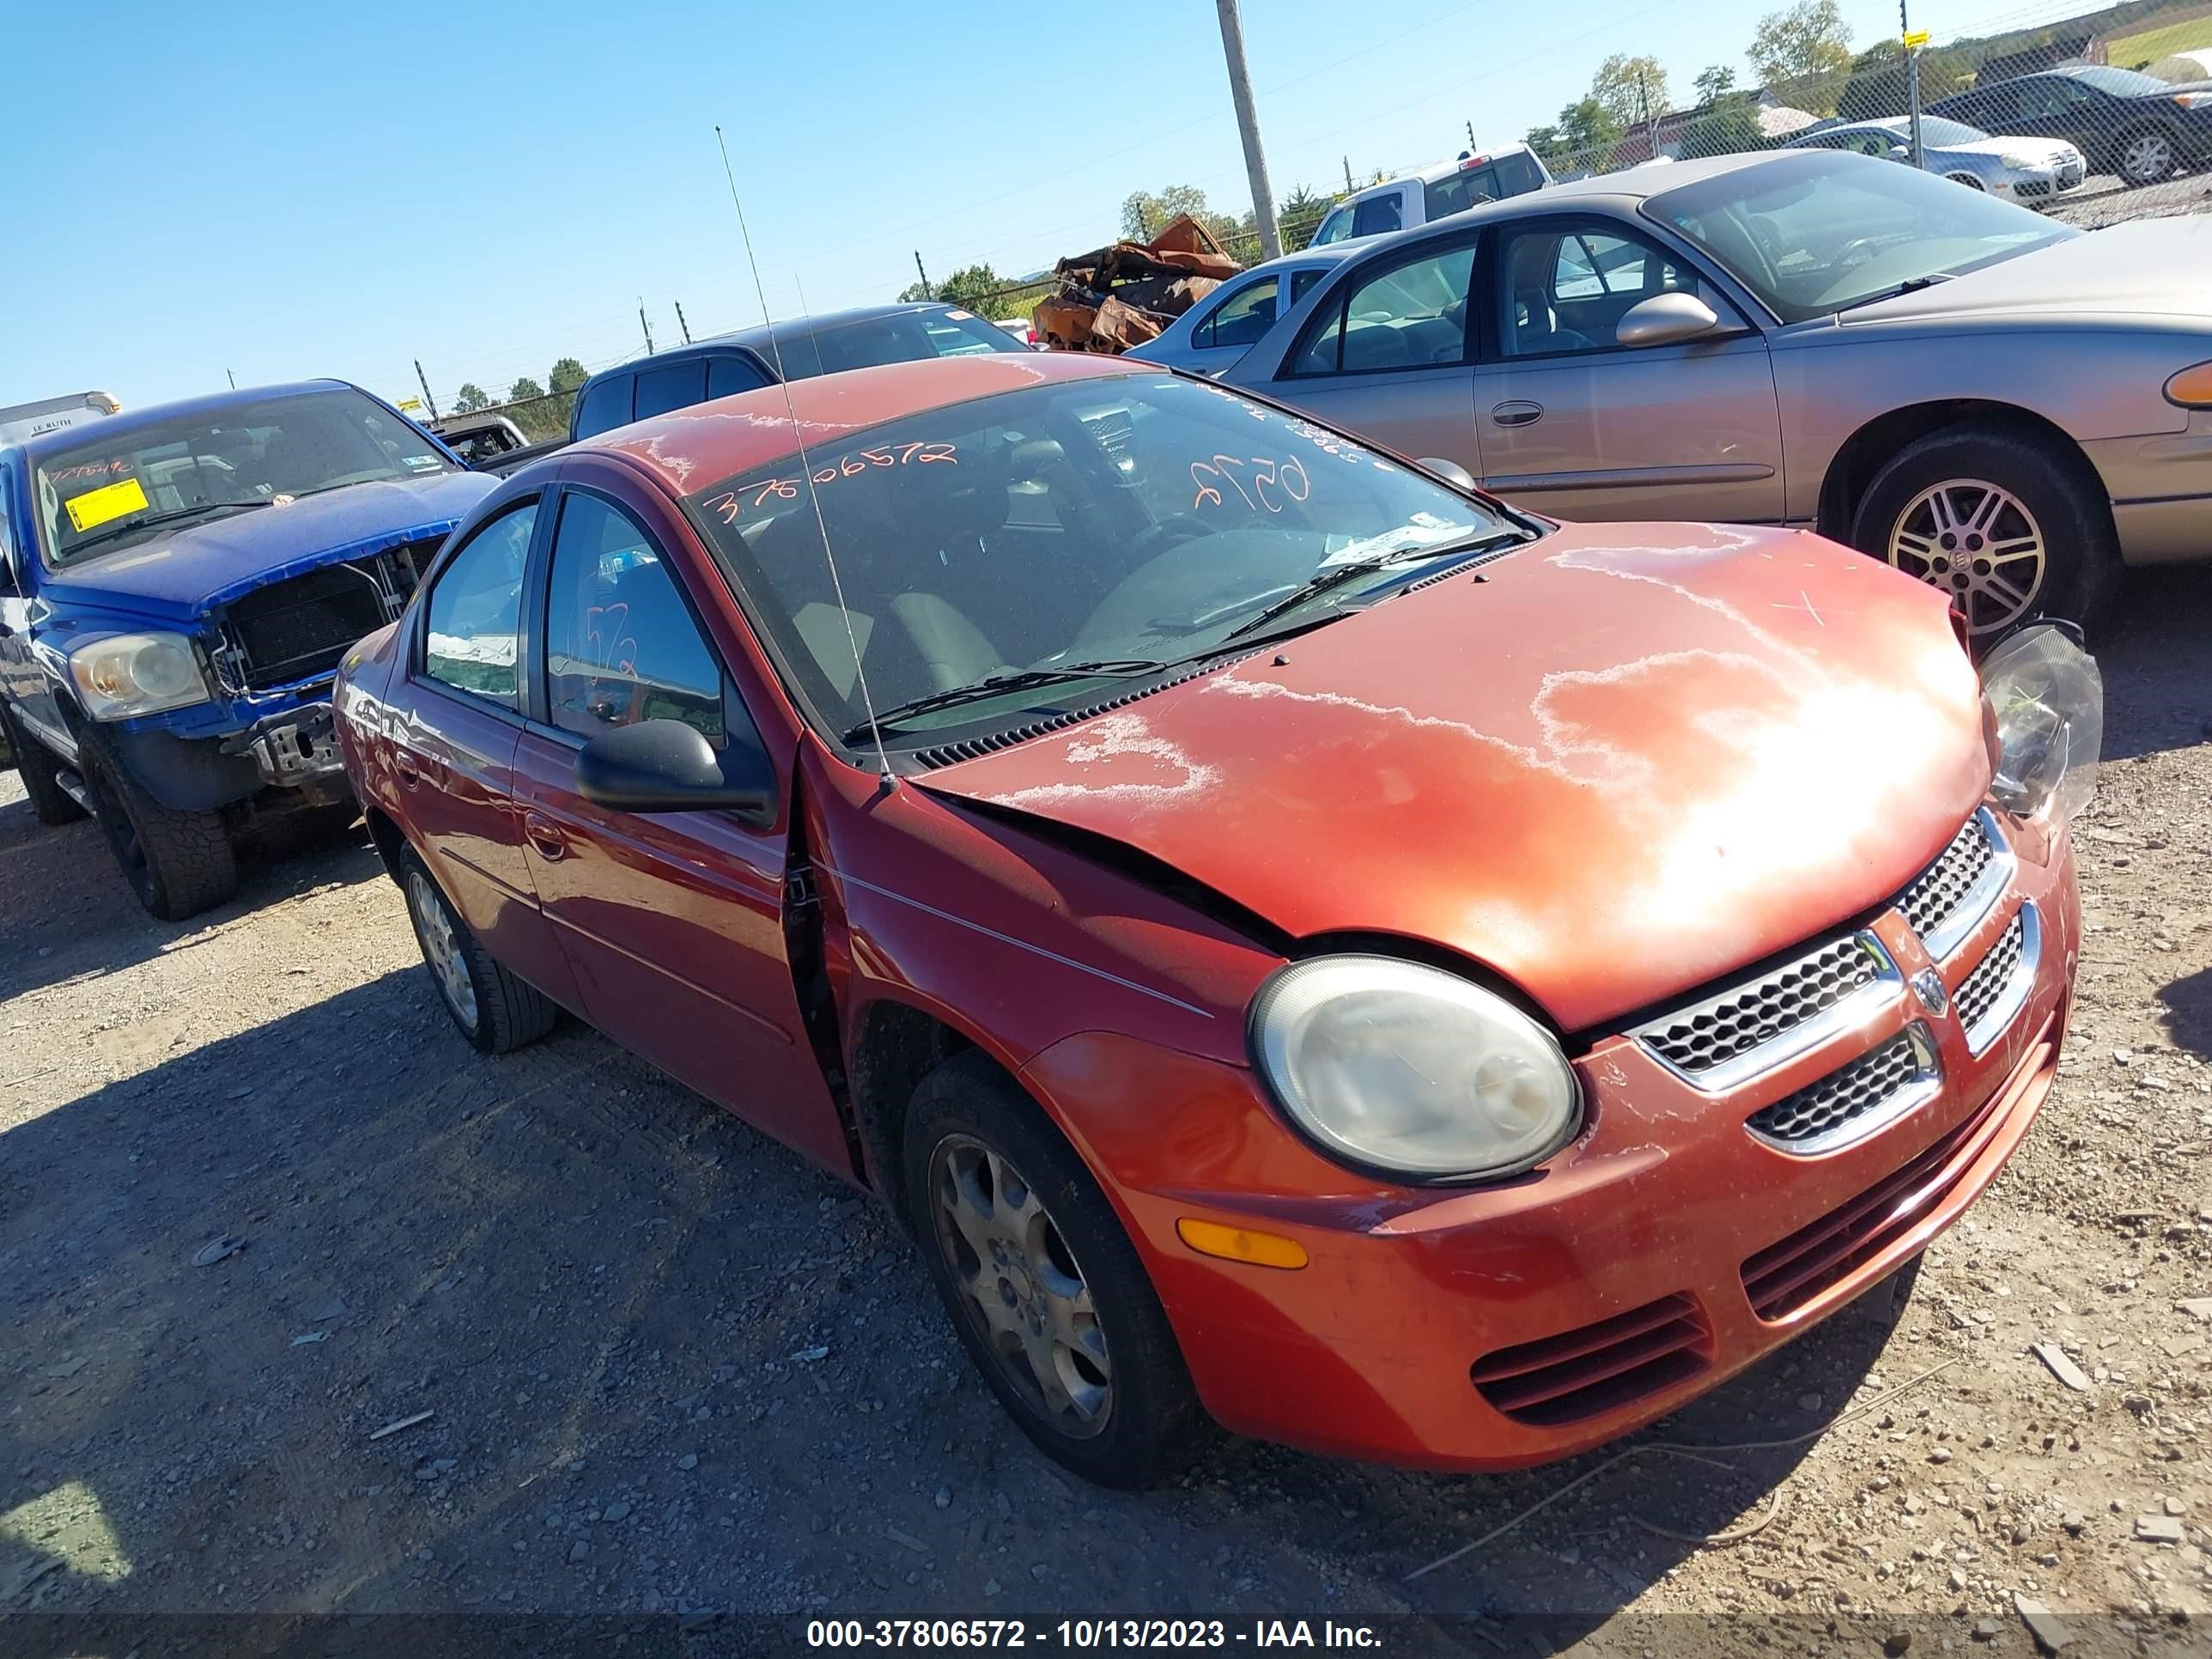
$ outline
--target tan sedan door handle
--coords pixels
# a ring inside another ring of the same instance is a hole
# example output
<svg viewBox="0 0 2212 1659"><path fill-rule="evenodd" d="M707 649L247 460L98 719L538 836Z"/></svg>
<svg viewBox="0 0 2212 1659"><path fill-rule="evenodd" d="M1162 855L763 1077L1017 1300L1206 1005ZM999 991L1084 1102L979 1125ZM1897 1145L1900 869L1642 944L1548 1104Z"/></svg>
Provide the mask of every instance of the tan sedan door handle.
<svg viewBox="0 0 2212 1659"><path fill-rule="evenodd" d="M1542 406L1534 402L1517 400L1498 404L1491 410L1491 419L1496 426L1510 428L1530 425L1540 419L1544 412Z"/></svg>

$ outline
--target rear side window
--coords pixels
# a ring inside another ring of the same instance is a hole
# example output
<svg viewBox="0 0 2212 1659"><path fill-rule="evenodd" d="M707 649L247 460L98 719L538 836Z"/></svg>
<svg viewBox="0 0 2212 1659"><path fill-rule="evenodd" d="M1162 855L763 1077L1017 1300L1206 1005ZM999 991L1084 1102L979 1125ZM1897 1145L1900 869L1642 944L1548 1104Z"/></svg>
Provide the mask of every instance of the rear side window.
<svg viewBox="0 0 2212 1659"><path fill-rule="evenodd" d="M1308 269L1293 272L1291 281L1291 305L1295 306L1319 282L1324 272L1319 270Z"/></svg>
<svg viewBox="0 0 2212 1659"><path fill-rule="evenodd" d="M642 369L637 374L634 418L641 420L702 402L707 395L707 363L696 358L665 367Z"/></svg>
<svg viewBox="0 0 2212 1659"><path fill-rule="evenodd" d="M597 497L574 492L565 498L552 550L546 637L549 714L555 726L586 738L651 719L678 719L716 742L725 737L721 670L652 540L626 514Z"/></svg>
<svg viewBox="0 0 2212 1659"><path fill-rule="evenodd" d="M593 382L586 389L579 405L575 421L575 437L581 440L630 422L632 418L631 407L634 376L618 373Z"/></svg>
<svg viewBox="0 0 2212 1659"><path fill-rule="evenodd" d="M1341 207L1332 210L1324 219L1313 239L1313 246L1323 246L1348 239L1352 233L1352 209Z"/></svg>
<svg viewBox="0 0 2212 1659"><path fill-rule="evenodd" d="M1402 213L1401 199L1395 191L1358 203L1355 208L1352 232L1353 238L1361 238L1402 229Z"/></svg>
<svg viewBox="0 0 2212 1659"><path fill-rule="evenodd" d="M1427 185L1425 188L1425 215L1431 222L1500 198L1501 191L1496 173L1488 167L1465 169L1448 178Z"/></svg>
<svg viewBox="0 0 2212 1659"><path fill-rule="evenodd" d="M750 359L736 356L718 356L708 359L707 398L714 399L760 388L769 383Z"/></svg>
<svg viewBox="0 0 2212 1659"><path fill-rule="evenodd" d="M1277 281L1271 277L1253 283L1229 299L1197 333L1196 343L1200 347L1248 346L1258 340L1272 325L1277 315Z"/></svg>
<svg viewBox="0 0 2212 1659"><path fill-rule="evenodd" d="M1516 152L1496 159L1493 162L1500 198L1528 192L1542 187L1546 181L1542 170L1533 156L1526 153Z"/></svg>
<svg viewBox="0 0 2212 1659"><path fill-rule="evenodd" d="M426 604L422 672L427 678L508 709L519 708L518 647L521 586L538 504L534 498L507 511L475 532L439 573Z"/></svg>

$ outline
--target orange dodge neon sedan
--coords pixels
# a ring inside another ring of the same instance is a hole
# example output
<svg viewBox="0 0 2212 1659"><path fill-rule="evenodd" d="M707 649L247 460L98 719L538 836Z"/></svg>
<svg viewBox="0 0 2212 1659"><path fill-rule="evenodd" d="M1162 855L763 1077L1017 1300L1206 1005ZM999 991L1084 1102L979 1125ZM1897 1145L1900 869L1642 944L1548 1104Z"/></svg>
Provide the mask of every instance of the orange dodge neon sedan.
<svg viewBox="0 0 2212 1659"><path fill-rule="evenodd" d="M2102 711L2093 665L2055 629L2030 629L1972 664L1941 593L1810 533L1685 525L1557 526L1280 407L1156 368L1092 356L991 356L860 370L722 399L614 431L517 473L457 530L401 618L349 656L337 692L346 764L453 1018L480 1049L511 1049L570 1010L732 1112L884 1200L908 1227L974 1362L1024 1431L1090 1479L1133 1486L1171 1471L1206 1425L1352 1456L1449 1469L1503 1469L1576 1453L1652 1420L1787 1341L1914 1256L1994 1178L2048 1093L2068 1013L2080 926L2066 822L2093 787Z"/></svg>

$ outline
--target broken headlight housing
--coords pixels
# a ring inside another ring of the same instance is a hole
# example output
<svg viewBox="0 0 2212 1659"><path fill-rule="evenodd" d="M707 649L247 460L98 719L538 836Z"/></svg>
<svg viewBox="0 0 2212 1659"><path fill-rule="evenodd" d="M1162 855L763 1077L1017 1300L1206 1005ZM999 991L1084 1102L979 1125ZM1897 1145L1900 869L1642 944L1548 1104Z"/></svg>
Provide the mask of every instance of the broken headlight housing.
<svg viewBox="0 0 2212 1659"><path fill-rule="evenodd" d="M2073 818L2094 795L2102 737L2102 699L2100 672L2069 625L2045 623L2017 631L1990 652L1981 665L1984 731L1993 762L1992 798L2019 816L2043 819L2056 829Z"/></svg>
<svg viewBox="0 0 2212 1659"><path fill-rule="evenodd" d="M1249 1030L1255 1065L1284 1114L1325 1152L1354 1167L1424 1182L1496 1178L1527 1170L1566 1145L1581 1121L1581 1100L1576 1077L1552 1033L1503 998L1459 975L1392 957L1336 954L1296 963L1274 974L1254 1001Z"/></svg>

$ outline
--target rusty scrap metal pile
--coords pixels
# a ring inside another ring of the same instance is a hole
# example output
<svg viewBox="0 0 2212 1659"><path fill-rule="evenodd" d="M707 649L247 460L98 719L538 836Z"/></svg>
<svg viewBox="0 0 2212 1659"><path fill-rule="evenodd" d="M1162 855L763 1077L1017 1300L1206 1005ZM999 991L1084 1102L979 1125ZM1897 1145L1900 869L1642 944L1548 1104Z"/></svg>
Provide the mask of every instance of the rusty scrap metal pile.
<svg viewBox="0 0 2212 1659"><path fill-rule="evenodd" d="M1186 214L1171 220L1150 242L1125 240L1060 261L1054 266L1060 289L1035 307L1033 325L1040 340L1055 349L1117 353L1158 336L1176 318L1242 267L1226 253L1206 228Z"/></svg>

